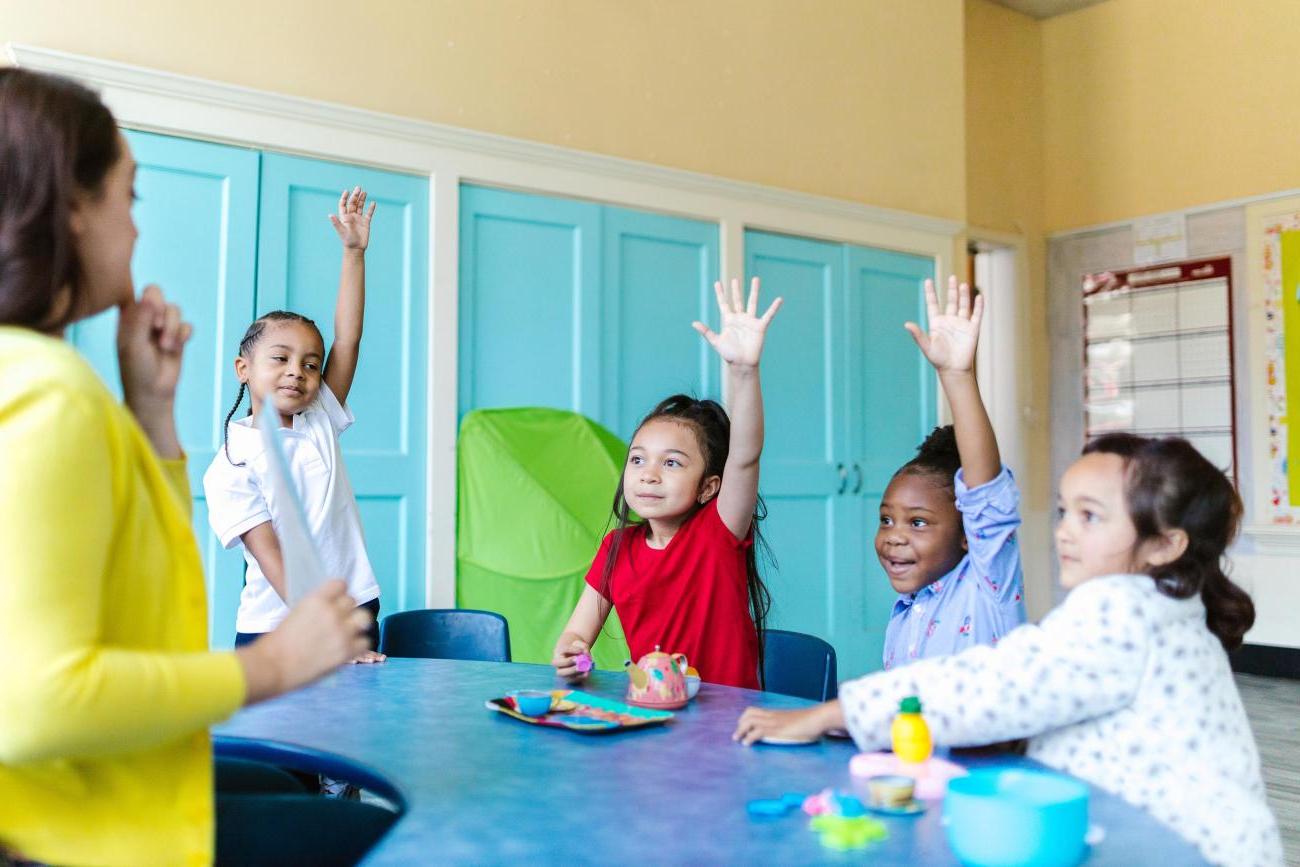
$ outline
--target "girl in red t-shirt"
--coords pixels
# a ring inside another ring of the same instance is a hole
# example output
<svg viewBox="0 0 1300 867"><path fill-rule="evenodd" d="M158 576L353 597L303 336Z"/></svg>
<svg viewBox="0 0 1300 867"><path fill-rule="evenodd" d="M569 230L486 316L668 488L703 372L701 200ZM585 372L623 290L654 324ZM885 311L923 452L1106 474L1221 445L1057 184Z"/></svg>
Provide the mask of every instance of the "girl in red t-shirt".
<svg viewBox="0 0 1300 867"><path fill-rule="evenodd" d="M580 679L575 657L589 651L612 609L617 609L634 660L660 646L665 652L684 653L703 681L758 689L761 664L761 633L771 600L757 570L754 546L761 509L758 497L759 459L763 442L763 414L758 368L767 328L783 301L778 297L761 317L757 315L759 280L754 278L746 304L739 280L732 280L729 294L720 281L714 284L723 323L719 334L697 321L692 324L724 360L732 420L718 403L675 394L654 408L635 431L612 508L619 526L605 537L587 575L587 585L555 647L553 663L561 677Z"/></svg>

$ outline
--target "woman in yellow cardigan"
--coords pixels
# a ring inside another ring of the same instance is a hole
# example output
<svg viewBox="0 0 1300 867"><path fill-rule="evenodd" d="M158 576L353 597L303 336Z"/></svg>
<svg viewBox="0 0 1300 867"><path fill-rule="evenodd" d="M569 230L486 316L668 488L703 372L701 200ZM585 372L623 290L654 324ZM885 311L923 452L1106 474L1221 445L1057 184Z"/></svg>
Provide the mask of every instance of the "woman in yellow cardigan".
<svg viewBox="0 0 1300 867"><path fill-rule="evenodd" d="M0 69L0 786L0 862L7 858L63 864L206 864L213 859L213 773L208 727L240 707L307 684L366 649L367 612L357 609L337 581L302 602L275 632L236 652L207 651L206 604L200 558L189 523L189 488L173 415L174 394L189 326L153 286L136 299L129 266L137 233L131 215L134 160L110 113L93 93L67 80L14 69ZM115 401L83 360L60 338L66 325L112 306L121 309L118 343L125 406Z"/></svg>

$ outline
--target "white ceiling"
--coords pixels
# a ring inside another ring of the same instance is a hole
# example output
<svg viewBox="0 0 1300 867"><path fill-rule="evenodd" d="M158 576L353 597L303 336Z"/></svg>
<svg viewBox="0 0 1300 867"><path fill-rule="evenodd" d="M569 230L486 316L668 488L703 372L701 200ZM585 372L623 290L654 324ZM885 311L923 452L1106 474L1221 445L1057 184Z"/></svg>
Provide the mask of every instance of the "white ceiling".
<svg viewBox="0 0 1300 867"><path fill-rule="evenodd" d="M1043 19L1067 13L1103 2L1105 0L994 0L994 2L1038 19Z"/></svg>

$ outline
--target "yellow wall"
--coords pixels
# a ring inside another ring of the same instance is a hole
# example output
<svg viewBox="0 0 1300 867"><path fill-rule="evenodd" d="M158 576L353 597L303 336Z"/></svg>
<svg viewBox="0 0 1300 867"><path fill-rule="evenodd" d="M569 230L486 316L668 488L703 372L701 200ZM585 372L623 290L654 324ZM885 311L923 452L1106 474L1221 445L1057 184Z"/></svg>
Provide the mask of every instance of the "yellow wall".
<svg viewBox="0 0 1300 867"><path fill-rule="evenodd" d="M1045 109L1046 222L1049 230L1065 229L1300 186L1296 131L1300 129L1300 100L1293 95L1300 78L1300 3L1263 0L1192 2L1185 0L1110 0L1099 5L1046 21L1043 26Z"/></svg>
<svg viewBox="0 0 1300 867"><path fill-rule="evenodd" d="M214 3L143 0L117 4L97 0L0 0L0 38L171 71L883 206L961 220L965 206L961 0L653 0L275 0L224 0Z"/></svg>
<svg viewBox="0 0 1300 867"><path fill-rule="evenodd" d="M965 0L965 62L967 217L977 240L983 229L1024 238L1027 286L1021 287L1016 336L1021 352L1018 384L1022 403L1039 409L1044 419L1050 391L1050 348L1046 338L1045 247L1043 229L1043 113L1041 25L1035 20L986 0ZM1031 616L1042 614L1051 603L1049 525L1051 490L1048 425L1038 424L1027 427L1023 455L1014 456L1026 472L1021 480L1025 526L1025 571ZM1001 303L995 295L990 295L990 304Z"/></svg>

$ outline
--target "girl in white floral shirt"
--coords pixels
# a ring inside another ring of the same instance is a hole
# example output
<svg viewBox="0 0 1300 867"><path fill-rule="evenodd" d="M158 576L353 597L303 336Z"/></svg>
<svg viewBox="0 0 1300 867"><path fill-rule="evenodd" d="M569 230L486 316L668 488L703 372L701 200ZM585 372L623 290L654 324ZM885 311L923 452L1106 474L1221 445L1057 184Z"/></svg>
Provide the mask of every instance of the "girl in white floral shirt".
<svg viewBox="0 0 1300 867"><path fill-rule="evenodd" d="M799 711L745 710L734 737L748 745L766 736L809 737L845 725L864 751L888 747L890 723L903 696L919 695L936 743L958 747L1029 737L1029 756L1088 781L1143 808L1197 846L1211 863L1238 865L1281 865L1282 855L1277 824L1266 803L1257 751L1225 652L1238 646L1255 618L1252 600L1221 570L1224 553L1240 526L1241 502L1227 478L1183 439L1150 439L1117 433L1095 440L1062 478L1057 543L1062 583L1071 593L1038 625L1025 625L1009 633L996 648L984 646L846 682L838 700Z"/></svg>

